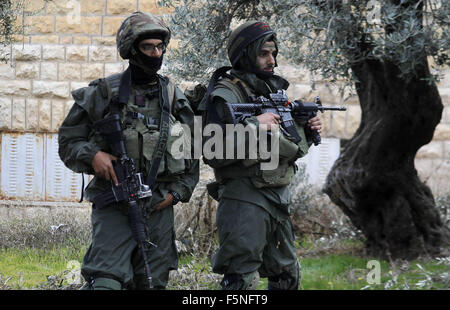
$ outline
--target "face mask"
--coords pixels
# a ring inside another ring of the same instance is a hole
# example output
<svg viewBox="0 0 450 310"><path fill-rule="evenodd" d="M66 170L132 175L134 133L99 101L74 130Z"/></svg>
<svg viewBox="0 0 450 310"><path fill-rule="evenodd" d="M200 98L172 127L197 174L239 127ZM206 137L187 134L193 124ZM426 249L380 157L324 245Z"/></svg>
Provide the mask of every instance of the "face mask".
<svg viewBox="0 0 450 310"><path fill-rule="evenodd" d="M161 68L163 60L164 52L159 58L157 57L151 57L141 52L139 48L135 45L134 49L136 52L130 59L130 63L138 67L144 71L148 75L152 76L156 75L157 71Z"/></svg>
<svg viewBox="0 0 450 310"><path fill-rule="evenodd" d="M152 76L156 74L159 69L161 68L163 59L163 54L160 58L154 57L150 57L140 52L137 52L139 53L135 55L131 58L130 59L130 63L140 68L147 74Z"/></svg>

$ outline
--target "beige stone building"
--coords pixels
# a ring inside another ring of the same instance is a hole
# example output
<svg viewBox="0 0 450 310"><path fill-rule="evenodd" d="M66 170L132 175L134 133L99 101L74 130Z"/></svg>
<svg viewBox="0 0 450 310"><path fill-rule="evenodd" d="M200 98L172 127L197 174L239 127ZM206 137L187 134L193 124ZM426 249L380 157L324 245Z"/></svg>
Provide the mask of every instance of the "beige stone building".
<svg viewBox="0 0 450 310"><path fill-rule="evenodd" d="M92 80L122 71L128 66L118 55L115 45L115 34L122 20L131 13L138 10L150 12L159 15L170 13L167 9L159 8L156 0L57 0L47 3L43 0L25 1L26 7L23 16L18 18L18 26L24 25L23 35L17 35L15 44L1 48L0 53L10 61L0 64L0 123L2 168L0 182L0 197L3 201L12 200L49 202L54 201L78 201L80 194L81 176L66 171L57 155L57 130L73 103L70 92L75 89L86 86ZM314 95L319 95L324 103L346 105L348 111L322 114L324 129L323 137L342 139L350 139L358 127L361 113L357 97L352 97L346 100L336 89L326 83L318 83L314 91L310 89L308 75L302 70L282 63L279 72L290 80L291 86L288 94L295 98L310 98ZM438 86L445 106L441 122L437 128L432 142L421 149L417 154L416 166L422 179L428 183L436 195L449 192L450 168L450 75L448 69L445 77Z"/></svg>

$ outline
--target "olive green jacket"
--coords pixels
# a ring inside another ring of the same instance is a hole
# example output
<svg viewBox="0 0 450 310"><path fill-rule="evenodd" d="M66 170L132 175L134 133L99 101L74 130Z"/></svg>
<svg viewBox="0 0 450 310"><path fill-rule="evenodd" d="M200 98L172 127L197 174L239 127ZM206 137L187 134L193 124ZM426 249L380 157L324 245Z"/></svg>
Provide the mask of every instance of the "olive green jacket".
<svg viewBox="0 0 450 310"><path fill-rule="evenodd" d="M280 186L264 186L260 176L254 177L248 177L246 176L227 179L222 179L220 171L248 171L253 168L259 168L258 164L249 167L249 161L240 159L203 159L207 164L214 168L216 176L216 180L221 184L217 188L216 197L235 199L257 204L263 207L276 218L279 216L284 216L289 213L290 194L287 186L296 170L295 166L293 162L307 153L309 148L312 143L306 135L304 129L297 125L297 131L302 138L298 144L298 148L296 154L285 160L283 157L282 144L280 141L280 164L278 168L271 171L262 172L267 175L271 174L287 178L280 180L285 184ZM274 93L278 90L283 89L287 89L289 83L281 77L275 75L271 78L265 81L260 79L254 74L240 71L232 70L231 75L244 82L246 90L251 95L268 97L269 93ZM216 106L219 117L223 120L224 114L223 110L225 102L242 102L242 96L237 95L237 87L230 87L230 83L222 83L219 81L216 85L211 97L214 105ZM255 116L244 119L243 125L254 125L254 128L258 128L259 122ZM248 145L246 140L246 151ZM224 153L226 153L225 147L224 143ZM280 140L285 138L280 136Z"/></svg>
<svg viewBox="0 0 450 310"><path fill-rule="evenodd" d="M88 86L71 92L75 102L59 129L58 141L60 158L68 168L78 173L95 174L91 164L96 153L101 150L109 153L109 148L107 144L93 128L93 123L103 117L107 111L112 97L118 94L118 82L121 75L115 75L105 79L101 79L91 82ZM171 158L169 144L158 172L156 188L163 192L161 195L163 199L168 191L174 191L179 194L182 202L188 202L199 179L199 164L197 159L181 159L183 170L172 173L166 169ZM180 123L189 126L191 135L191 141L193 141L194 114L184 94L175 86L169 82L168 88L171 99L171 125ZM147 113L160 112L160 97L156 96L146 106L150 104L157 108L137 110L134 93L145 93L146 87L132 85L130 99L125 109ZM95 176L86 188L86 198L91 201L94 197L108 188L110 183L102 178ZM138 172L143 172L146 178L146 169L149 159L145 157L139 158L134 158L138 165ZM127 151L132 152L135 142L129 143L129 138L125 132ZM151 146L146 141L147 134L139 135L144 140L143 149L148 151ZM139 124L135 125L134 120L132 129L141 130ZM159 88L158 82L153 85L149 85L149 88ZM105 83L105 80L117 82ZM139 165L143 160L145 165Z"/></svg>

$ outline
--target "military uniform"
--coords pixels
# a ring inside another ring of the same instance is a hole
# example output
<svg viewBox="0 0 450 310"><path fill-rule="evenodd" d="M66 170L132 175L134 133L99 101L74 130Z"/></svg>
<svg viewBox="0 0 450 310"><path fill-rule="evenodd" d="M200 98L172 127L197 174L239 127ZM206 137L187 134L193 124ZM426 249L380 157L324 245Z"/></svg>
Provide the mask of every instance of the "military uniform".
<svg viewBox="0 0 450 310"><path fill-rule="evenodd" d="M172 153L172 144L186 134L181 124L188 125L193 134L194 114L186 98L181 91L166 78L155 74L151 80L144 83L135 83L132 78L128 103L119 109L128 156L135 160L137 171L146 177L149 171L153 153L159 137L162 118L163 92L167 91L170 106L169 135L166 150L159 167L152 199L141 199L141 206L145 217L147 238L158 247L149 247L147 252L153 284L156 288L163 288L167 285L169 270L177 269L177 253L175 245L173 214L173 205L158 211L154 207L166 198L169 192L177 193L182 202L188 202L199 178L198 160L180 158ZM149 287L145 276L143 260L140 255L128 221L126 203L119 202L100 209L93 204L92 217L92 242L85 255L81 271L90 288L99 289L111 289L130 288L145 289ZM75 102L59 130L59 154L66 166L77 173L95 174L91 162L98 151L111 153L109 146L93 128L93 123L103 118L108 111L112 101L119 96L119 87L122 73L91 82L89 86L72 92ZM147 34L167 29L155 16L137 12L126 20L118 32L118 43L119 51L123 51L126 42L129 47L142 33ZM95 176L86 188L85 194L87 199L92 202L111 187L111 183L103 178ZM126 23L131 21L132 31L128 30ZM126 35L126 39L121 38L120 35ZM121 56L126 59L126 54Z"/></svg>
<svg viewBox="0 0 450 310"><path fill-rule="evenodd" d="M300 268L293 243L294 239L289 208L290 194L287 186L296 172L295 160L305 155L311 143L303 127L295 124L302 141L297 144L284 134L280 135L280 158L278 168L271 170L260 170L260 161L252 159L237 160L233 159L205 159L206 163L213 167L217 182L209 185L210 194L218 200L217 222L220 246L212 259L213 272L224 274L222 285L223 289L254 289L260 276L269 278L269 289L297 289L301 278ZM224 102L239 103L248 102L248 96L263 96L268 97L269 93L275 93L281 89L287 89L289 83L281 77L275 75L262 79L256 73L246 71L245 64L238 69L232 69L230 74L218 80L210 97L221 121L225 122ZM255 115L242 120L243 124L255 129L260 125ZM271 32L260 40L260 45L271 37Z"/></svg>

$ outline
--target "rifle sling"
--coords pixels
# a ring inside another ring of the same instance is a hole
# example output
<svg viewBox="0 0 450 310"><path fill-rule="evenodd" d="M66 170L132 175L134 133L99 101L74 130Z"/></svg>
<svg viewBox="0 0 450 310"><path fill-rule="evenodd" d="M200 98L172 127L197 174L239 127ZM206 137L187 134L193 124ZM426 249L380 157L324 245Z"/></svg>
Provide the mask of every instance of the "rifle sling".
<svg viewBox="0 0 450 310"><path fill-rule="evenodd" d="M152 161L148 175L147 176L146 183L152 191L156 182L157 174L160 164L165 152L169 135L170 125L170 104L167 86L168 84L168 80L166 80L162 77L158 76L160 80L159 82L160 92L160 103L162 100L162 108L160 124L160 132L158 141L157 146L154 151L152 155Z"/></svg>
<svg viewBox="0 0 450 310"><path fill-rule="evenodd" d="M216 106L213 103L211 96L211 94L214 90L215 85L219 78L224 75L227 71L231 69L231 67L227 66L218 69L214 72L208 85L206 93L206 99L207 115L208 119L207 122L210 123L214 123L218 124L223 125L222 121L221 121L217 112Z"/></svg>
<svg viewBox="0 0 450 310"><path fill-rule="evenodd" d="M146 183L152 191L156 183L156 179L158 170L166 149L170 127L170 104L167 85L169 81L158 75L160 91L160 102L162 102L162 110L160 124L160 133L156 148L155 149L152 156L152 160L148 175L147 176ZM119 90L119 100L112 100L111 105L111 113L119 113L120 109L120 105L124 105L128 103L131 85L131 72L128 67L121 78ZM125 197L121 197L120 193L115 193L111 187L110 188L93 198L93 203L96 209L101 209L114 202L125 200Z"/></svg>

